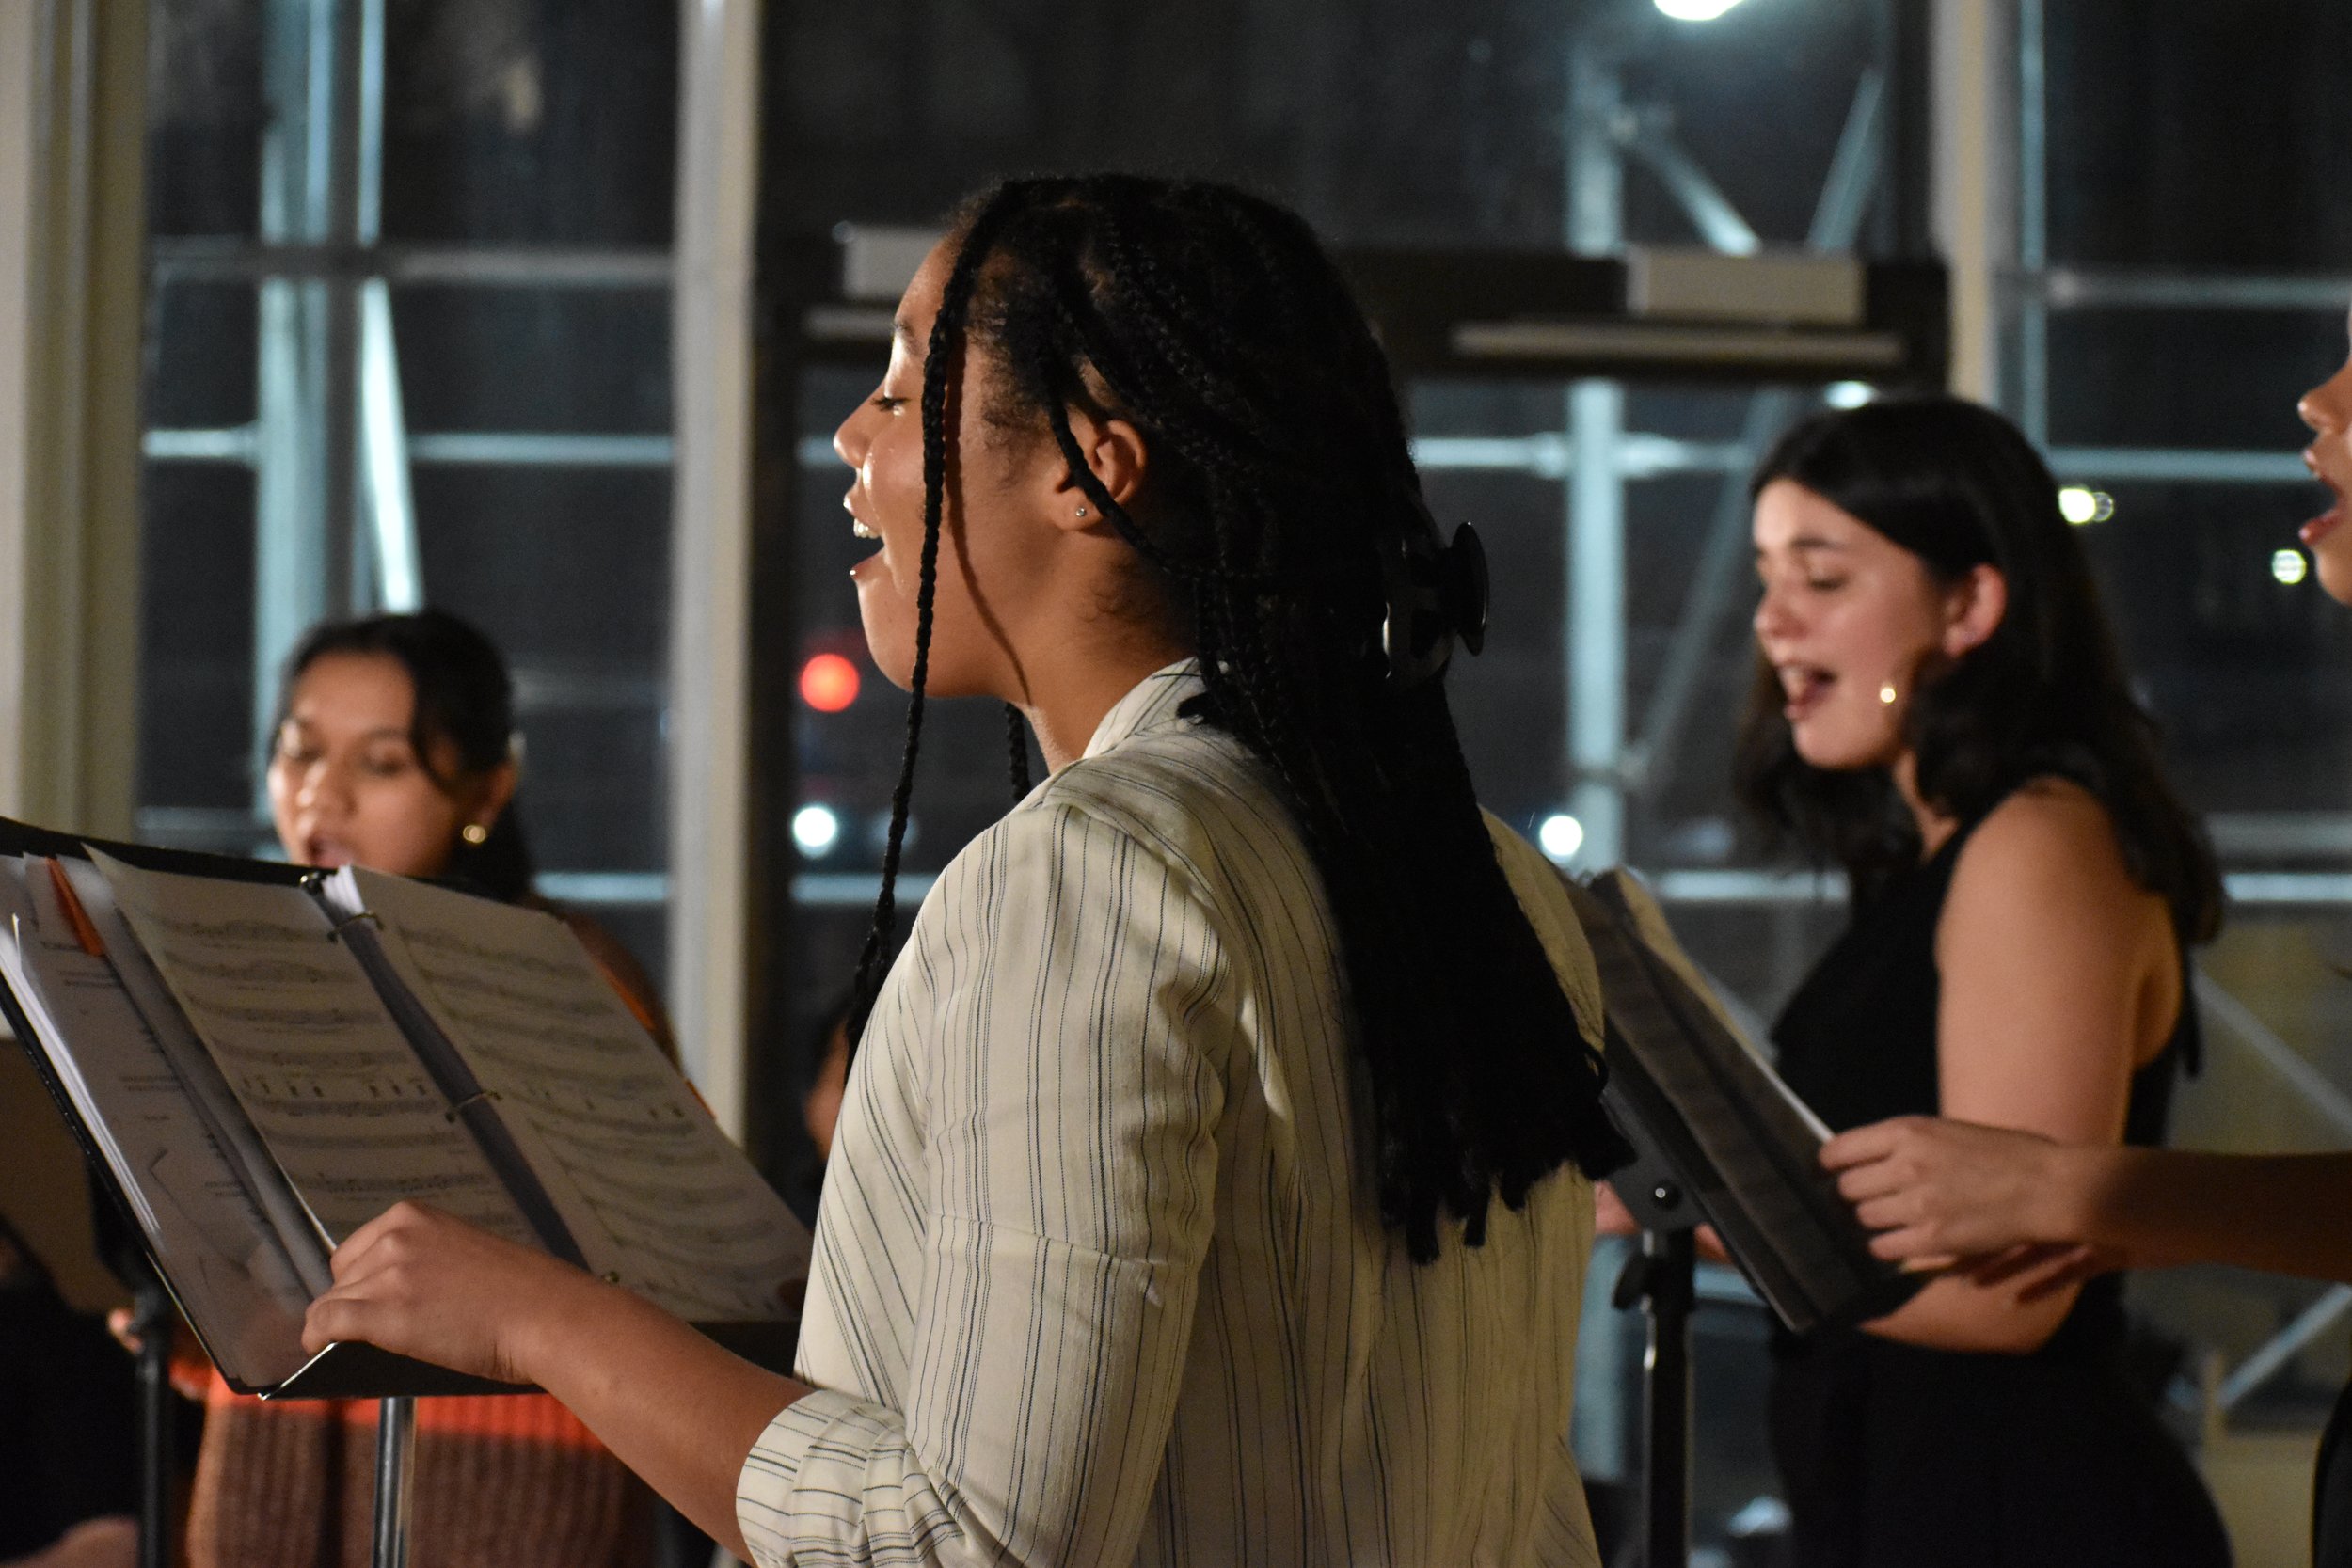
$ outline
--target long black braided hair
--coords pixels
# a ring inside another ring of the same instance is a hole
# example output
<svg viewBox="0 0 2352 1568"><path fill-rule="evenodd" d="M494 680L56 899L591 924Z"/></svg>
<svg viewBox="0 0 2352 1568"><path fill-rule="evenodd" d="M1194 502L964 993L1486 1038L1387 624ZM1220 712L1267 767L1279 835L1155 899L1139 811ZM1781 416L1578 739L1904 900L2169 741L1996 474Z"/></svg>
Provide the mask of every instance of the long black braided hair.
<svg viewBox="0 0 2352 1568"><path fill-rule="evenodd" d="M1201 716L1230 732L1276 774L1327 891L1369 1094L1379 1203L1417 1260L1435 1259L1445 1215L1477 1246L1494 1196L1518 1210L1535 1182L1568 1161L1597 1176L1629 1155L1599 1102L1604 1072L1495 856L1438 678L1399 683L1381 646L1391 560L1437 546L1384 352L1310 227L1286 210L1223 185L1105 175L1008 182L967 201L952 227L956 250L929 341L922 395L926 515L907 743L874 923L861 965L855 1028L869 1012L896 921L893 887L918 746L949 446L965 352L977 343L999 373L984 420L1012 434L1050 432L1089 503L1132 546L1200 658ZM1133 422L1152 451L1148 529L1095 479L1070 428L1073 404ZM1026 787L1025 736L1009 724L1015 787Z"/></svg>

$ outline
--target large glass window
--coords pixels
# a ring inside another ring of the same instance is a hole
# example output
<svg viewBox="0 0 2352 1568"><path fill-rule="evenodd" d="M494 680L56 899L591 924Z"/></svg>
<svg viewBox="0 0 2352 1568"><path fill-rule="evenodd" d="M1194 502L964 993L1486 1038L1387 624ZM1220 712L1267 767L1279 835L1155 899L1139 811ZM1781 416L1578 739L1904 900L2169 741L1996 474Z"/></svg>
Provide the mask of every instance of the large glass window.
<svg viewBox="0 0 2352 1568"><path fill-rule="evenodd" d="M590 907L659 972L661 955L670 507L669 268L678 86L676 9L660 5L590 13L520 3L396 3L375 0L155 0L151 7L149 363L139 832L157 843L274 853L259 771L281 660L305 626L321 617L434 604L476 621L502 646L516 673L525 765L522 807L550 896Z"/></svg>

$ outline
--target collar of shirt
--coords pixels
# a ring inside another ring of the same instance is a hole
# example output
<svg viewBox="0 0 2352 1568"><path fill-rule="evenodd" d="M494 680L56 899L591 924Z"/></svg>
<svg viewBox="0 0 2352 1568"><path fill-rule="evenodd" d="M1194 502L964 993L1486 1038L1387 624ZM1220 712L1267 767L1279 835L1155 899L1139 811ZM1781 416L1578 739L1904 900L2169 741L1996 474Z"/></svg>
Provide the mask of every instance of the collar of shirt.
<svg viewBox="0 0 2352 1568"><path fill-rule="evenodd" d="M1205 689L1195 658L1189 657L1172 663L1145 677L1106 712L1081 755L1088 760L1101 755L1145 731L1179 722L1178 711L1184 703Z"/></svg>

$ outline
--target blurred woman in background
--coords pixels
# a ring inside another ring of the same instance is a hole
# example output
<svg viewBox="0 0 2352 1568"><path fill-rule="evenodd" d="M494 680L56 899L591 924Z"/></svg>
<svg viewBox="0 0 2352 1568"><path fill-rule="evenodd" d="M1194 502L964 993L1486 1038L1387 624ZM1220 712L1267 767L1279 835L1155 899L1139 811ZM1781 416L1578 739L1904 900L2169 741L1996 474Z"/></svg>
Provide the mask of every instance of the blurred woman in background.
<svg viewBox="0 0 2352 1568"><path fill-rule="evenodd" d="M452 614L431 610L320 625L306 636L289 660L266 771L275 825L289 860L321 867L347 865L464 884L502 900L537 904L532 857L515 806L518 771L511 684L504 661L485 635ZM413 1560L435 1568L632 1568L654 1560L655 1499L560 1403L539 1396L428 1399L418 1403ZM271 1404L235 1394L213 1372L187 1538L190 1568L329 1568L368 1559L377 1406L373 1401ZM583 917L557 909L632 1009L674 1056L667 1027L644 971L610 935Z"/></svg>
<svg viewBox="0 0 2352 1568"><path fill-rule="evenodd" d="M2217 927L2218 878L2200 832L2161 778L2151 723L2131 697L2081 546L2058 511L2056 482L2022 435L1990 410L1942 397L1885 402L1809 419L1784 436L1756 480L1755 547L1764 593L1754 623L1763 665L1738 751L1742 799L1769 824L1851 877L1852 920L1791 1000L1774 1030L1783 1075L1834 1129L1903 1113L1945 1114L2083 1143L2158 1142L2174 1074L2196 1052L2183 950ZM2123 1319L2118 1281L2038 1291L1951 1276L1868 1325L1777 1339L1770 1420L1803 1568L1981 1568L2023 1564L2221 1564L2229 1548L2199 1479L2120 1369Z"/></svg>

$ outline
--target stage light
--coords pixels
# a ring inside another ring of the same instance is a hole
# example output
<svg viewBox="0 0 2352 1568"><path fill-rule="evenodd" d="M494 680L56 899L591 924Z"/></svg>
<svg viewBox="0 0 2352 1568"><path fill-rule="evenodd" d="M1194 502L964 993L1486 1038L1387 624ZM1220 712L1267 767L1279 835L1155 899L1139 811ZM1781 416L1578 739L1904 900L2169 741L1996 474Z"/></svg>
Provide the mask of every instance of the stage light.
<svg viewBox="0 0 2352 1568"><path fill-rule="evenodd" d="M1738 4L1740 0L1654 0L1657 9L1669 18L1685 22L1703 23L1716 20Z"/></svg>
<svg viewBox="0 0 2352 1568"><path fill-rule="evenodd" d="M861 678L856 666L848 658L838 654L821 653L808 659L800 674L799 690L804 702L818 712L835 713L845 710L855 701L860 691Z"/></svg>
<svg viewBox="0 0 2352 1568"><path fill-rule="evenodd" d="M1823 397L1826 404L1835 408L1849 410L1862 406L1873 401L1877 395L1876 388L1867 382L1848 380L1832 383L1824 390Z"/></svg>
<svg viewBox="0 0 2352 1568"><path fill-rule="evenodd" d="M2300 551L2291 548L2282 548L2274 552L2271 561L2271 572L2276 581L2282 585L2292 587L2299 584L2307 578L2309 568L2308 561Z"/></svg>
<svg viewBox="0 0 2352 1568"><path fill-rule="evenodd" d="M840 821L835 813L826 806L813 804L801 807L791 818L791 832L797 846L810 857L822 856L834 847L840 835Z"/></svg>
<svg viewBox="0 0 2352 1568"><path fill-rule="evenodd" d="M2106 493L2080 486L2065 486L2059 490L2058 498L2060 514L2069 524L2080 526L2106 521L2114 515L2115 506L2112 497Z"/></svg>
<svg viewBox="0 0 2352 1568"><path fill-rule="evenodd" d="M1574 816L1565 814L1554 814L1544 818L1538 829L1538 845L1548 857L1558 863L1565 863L1573 858L1581 847L1585 834L1581 824Z"/></svg>

